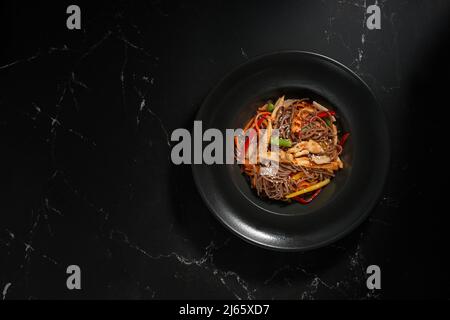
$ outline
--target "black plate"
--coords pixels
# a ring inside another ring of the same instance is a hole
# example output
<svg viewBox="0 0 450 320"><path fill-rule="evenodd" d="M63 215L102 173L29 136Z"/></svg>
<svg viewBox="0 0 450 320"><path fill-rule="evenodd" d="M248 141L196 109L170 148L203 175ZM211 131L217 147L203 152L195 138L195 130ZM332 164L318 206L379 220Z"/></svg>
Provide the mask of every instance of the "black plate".
<svg viewBox="0 0 450 320"><path fill-rule="evenodd" d="M345 167L310 205L293 204L287 205L281 202L267 201L258 198L241 172L238 165L192 165L193 175L200 194L210 209L219 220L242 238L266 248L289 251L313 249L332 243L351 231L366 218L380 197L389 167L389 140L384 115L369 87L347 67L325 56L306 52L290 51L266 55L247 62L230 73L212 90L199 110L196 119L202 121L204 131L208 128L217 128L224 132L226 128L241 128L254 113L257 105L268 99L274 99L284 94L288 97L310 97L337 111L342 131L352 133L345 146L342 157Z"/></svg>

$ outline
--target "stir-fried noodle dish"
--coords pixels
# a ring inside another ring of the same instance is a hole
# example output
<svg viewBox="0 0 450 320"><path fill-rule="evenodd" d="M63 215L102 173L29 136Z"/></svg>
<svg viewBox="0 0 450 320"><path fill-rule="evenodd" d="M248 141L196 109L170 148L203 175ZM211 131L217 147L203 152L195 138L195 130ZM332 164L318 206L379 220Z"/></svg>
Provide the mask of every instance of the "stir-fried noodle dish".
<svg viewBox="0 0 450 320"><path fill-rule="evenodd" d="M340 157L349 133L340 133L336 125L336 113L315 101L308 98L298 99L286 99L283 95L274 102L268 101L258 108L255 114L248 122L243 129L245 133L256 133L254 137L246 135L244 142L240 144L236 140L236 150L242 157L242 170L259 196L265 198L290 202L294 200L302 204L310 203L321 191L344 165ZM276 145L278 149L278 168L274 174L262 174L262 159L258 156L256 161L249 161L252 150L249 147L249 141L255 139L258 143L267 138L268 149ZM278 137L272 136L273 129L278 129ZM266 137L259 132L266 132Z"/></svg>

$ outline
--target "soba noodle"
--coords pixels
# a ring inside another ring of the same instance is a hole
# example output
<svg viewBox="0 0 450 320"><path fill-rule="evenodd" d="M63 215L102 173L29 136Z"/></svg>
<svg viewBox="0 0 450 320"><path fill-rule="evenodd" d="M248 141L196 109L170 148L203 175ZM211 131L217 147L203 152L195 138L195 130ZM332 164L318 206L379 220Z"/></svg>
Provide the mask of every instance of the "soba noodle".
<svg viewBox="0 0 450 320"><path fill-rule="evenodd" d="M249 178L251 185L256 191L259 196L270 199L288 201L292 198L302 203L309 203L334 176L335 172L343 168L343 163L339 156L343 150L342 146L349 134L344 134L339 142L336 124L335 112L329 110L323 106L309 99L289 99L285 100L283 96L278 99L274 106L270 101L258 109L255 116L249 120L246 130L254 128L258 131L269 127L279 130L279 166L275 174L261 174L261 169L265 164L258 162L254 165L246 161L242 166L243 172ZM309 199L302 198L306 194L312 194ZM245 159L248 153L244 150ZM237 144L237 148L243 148Z"/></svg>

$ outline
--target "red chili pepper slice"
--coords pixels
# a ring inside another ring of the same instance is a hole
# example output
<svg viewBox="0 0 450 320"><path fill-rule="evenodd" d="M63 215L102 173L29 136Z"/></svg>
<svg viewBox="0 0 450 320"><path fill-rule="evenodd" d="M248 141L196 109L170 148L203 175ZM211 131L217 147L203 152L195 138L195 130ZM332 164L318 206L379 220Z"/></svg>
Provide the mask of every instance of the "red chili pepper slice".
<svg viewBox="0 0 450 320"><path fill-rule="evenodd" d="M257 127L259 127L262 123L268 116L270 113L266 113L268 114L262 114L258 120L257 123Z"/></svg>
<svg viewBox="0 0 450 320"><path fill-rule="evenodd" d="M246 136L244 147L244 154L246 154L249 146L250 141L254 138L255 131L251 131L249 136L247 138ZM257 127L259 127L262 123L269 115L271 113L267 112L267 114L265 114L261 115L257 122Z"/></svg>
<svg viewBox="0 0 450 320"><path fill-rule="evenodd" d="M319 112L317 115L318 117L323 118L331 116L333 116L337 113L334 111L321 111L323 112Z"/></svg>
<svg viewBox="0 0 450 320"><path fill-rule="evenodd" d="M351 133L345 133L341 138L340 143L339 141L339 145L344 146L344 145L348 138L350 134Z"/></svg>
<svg viewBox="0 0 450 320"><path fill-rule="evenodd" d="M251 131L249 136L246 136L245 139L244 150L244 154L246 154L250 143L250 140L253 140L254 136L254 131Z"/></svg>
<svg viewBox="0 0 450 320"><path fill-rule="evenodd" d="M303 198L299 196L292 198L302 204L307 204L309 203L316 198L321 191L323 189L318 189L312 194L310 198L306 199Z"/></svg>

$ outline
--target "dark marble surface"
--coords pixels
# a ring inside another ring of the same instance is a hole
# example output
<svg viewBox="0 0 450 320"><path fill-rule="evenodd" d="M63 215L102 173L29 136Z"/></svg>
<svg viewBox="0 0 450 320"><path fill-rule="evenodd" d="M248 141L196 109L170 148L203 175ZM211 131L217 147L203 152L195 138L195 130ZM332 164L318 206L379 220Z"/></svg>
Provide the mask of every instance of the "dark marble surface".
<svg viewBox="0 0 450 320"><path fill-rule="evenodd" d="M195 298L280 299L316 299L449 298L450 284L447 273L448 219L439 205L445 197L445 192L429 180L442 174L438 160L445 158L441 152L446 143L423 134L433 128L444 129L447 121L448 50L450 6L449 1L378 1L382 14L382 30L369 31L365 26L365 8L374 1L173 1L113 2L82 4L82 31L68 31L65 27L65 4L2 4L2 54L0 62L0 139L2 164L0 171L0 299L86 298L139 299ZM170 161L170 133L177 127L191 128L195 113L208 91L231 69L255 56L284 49L307 50L327 55L347 65L365 80L375 93L386 113L392 140L391 172L382 198L367 221L345 238L325 248L305 253L278 253L255 247L237 238L216 221L197 194L189 166L173 166ZM66 266L78 264L82 271L82 291L69 291L66 287ZM366 266L378 264L382 271L382 290L370 292L366 287Z"/></svg>

